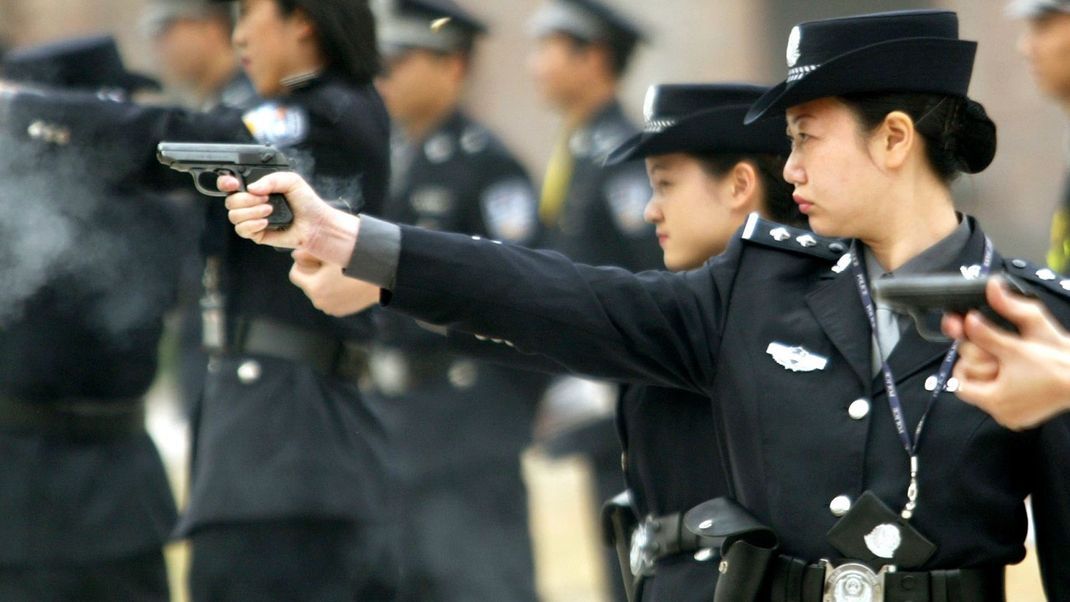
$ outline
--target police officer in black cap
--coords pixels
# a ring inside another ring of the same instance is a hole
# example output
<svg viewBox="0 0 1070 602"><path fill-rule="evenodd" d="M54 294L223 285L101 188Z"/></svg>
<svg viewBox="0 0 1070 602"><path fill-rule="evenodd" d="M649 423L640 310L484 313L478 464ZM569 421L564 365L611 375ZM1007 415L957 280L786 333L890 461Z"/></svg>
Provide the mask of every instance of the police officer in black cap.
<svg viewBox="0 0 1070 602"><path fill-rule="evenodd" d="M799 212L781 175L789 147L781 124L771 119L749 127L742 123L749 106L768 88L738 84L676 84L652 86L647 93L644 131L625 142L608 157L611 164L644 158L653 193L645 211L647 221L654 224L667 268L674 271L700 268L711 256L722 253L749 214L755 212L779 222L805 227L805 219ZM679 389L635 385L623 387L617 408L617 427L625 455L626 494L611 501L604 511L606 535L616 546L630 599L645 601L708 601L714 597L720 541L691 534L683 525L683 513L704 500L731 494L724 442L718 439L710 402L706 396Z"/></svg>
<svg viewBox="0 0 1070 602"><path fill-rule="evenodd" d="M550 0L532 17L531 28L537 39L530 66L541 97L564 119L560 139L547 168L540 200L540 214L548 231L543 243L579 261L641 269L659 265L658 249L650 239L651 228L643 222L642 211L650 191L641 165L635 163L612 166L603 165L608 153L638 131L626 117L616 97L620 81L644 35L637 24L598 0Z"/></svg>
<svg viewBox="0 0 1070 602"><path fill-rule="evenodd" d="M1026 20L1026 28L1019 41L1019 50L1029 64L1031 72L1039 90L1060 105L1064 112L1070 115L1070 0L1017 0L1008 4L1008 11L1012 16ZM1057 272L1066 273L1070 267L1070 178L1065 185L1063 200L1053 216L1051 231L1051 244L1047 259L1049 267ZM1070 147L1067 148L1067 160L1070 161Z"/></svg>
<svg viewBox="0 0 1070 602"><path fill-rule="evenodd" d="M924 338L911 322L873 294L872 281L939 273L968 280L1004 270L1040 299L1064 326L1070 322L1070 294L1054 271L1000 256L975 219L956 212L949 183L957 175L985 170L995 155L997 130L981 105L966 96L977 43L959 39L957 14L949 11L902 11L801 23L788 38L788 78L752 104L747 121L785 115L793 147L783 172L813 233L751 216L727 250L696 271L670 274L581 266L554 254L406 227L330 209L294 174L275 174L226 200L238 233L264 244L296 246L382 288L389 308L427 321L505 341L521 351L545 354L573 370L608 377L685 387L710 396L735 495L690 510L684 523L700 536L724 537L717 600L1004 600L1004 565L1022 560L1027 527L1025 498L1031 496L1042 576L1049 599L1070 597L1070 509L1067 505L1070 422L1062 415L1029 432L1007 430L982 411L955 398L955 345ZM296 217L289 232L266 232L267 193L286 193ZM938 329L940 315L920 316L927 332ZM224 177L218 184L233 192L237 183Z"/></svg>
<svg viewBox="0 0 1070 602"><path fill-rule="evenodd" d="M529 63L540 97L562 117L563 124L543 180L539 212L547 232L540 245L559 251L577 261L598 265L618 265L632 270L653 269L661 265L651 226L643 221L643 209L650 192L642 165L636 162L605 166L608 153L638 131L625 115L617 99L619 82L625 74L636 49L645 36L638 24L602 0L547 0L532 17L531 28L537 42ZM611 421L615 389L604 384L566 379L554 383L540 413L538 434L545 450L554 456L581 453L591 460L600 499L619 491L622 485L619 473L620 451ZM616 561L607 557L611 575Z"/></svg>
<svg viewBox="0 0 1070 602"><path fill-rule="evenodd" d="M222 106L250 109L260 102L251 83L242 70L230 38L234 20L231 6L206 0L151 0L140 20L142 29L151 42L167 93L185 100L189 106L207 111ZM187 253L179 299L180 320L178 331L178 383L185 407L193 413L203 394L207 360L202 344L202 327L199 301L203 296L202 276L206 259L204 251L209 251L208 262L218 263L220 249L203 249L203 200L197 191L188 188L174 191L171 195L180 200L184 215L182 223L189 242L183 246Z"/></svg>
<svg viewBox="0 0 1070 602"><path fill-rule="evenodd" d="M205 110L221 105L250 109L257 100L256 92L239 65L237 54L229 38L234 24L233 13L227 5L207 0L151 0L142 17L141 28L153 44L155 55L160 64L163 82L167 85L173 84L178 95L187 99L190 105Z"/></svg>
<svg viewBox="0 0 1070 602"><path fill-rule="evenodd" d="M163 316L174 300L178 274L177 239L173 230L177 212L165 201L144 191L99 183L72 145L72 136L62 123L37 119L16 135L0 133L0 202L5 216L0 255L0 278L5 284L0 296L0 445L5 459L0 482L0 600L168 601L169 593L163 547L176 519L175 502L159 455L145 428L144 395L155 377ZM3 70L9 79L49 89L80 90L117 99L157 85L152 80L125 70L113 39L102 35L16 50L4 57Z"/></svg>
<svg viewBox="0 0 1070 602"><path fill-rule="evenodd" d="M532 548L528 530L527 495L521 472L520 453L531 442L533 415L547 378L450 354L446 339L401 316L384 314L371 366L374 383L387 402L384 408L395 461L401 478L403 599L441 602L473 600L535 600ZM388 67L377 85L395 121L392 190L383 214L389 219L436 230L456 231L512 243L533 244L539 232L538 200L526 172L499 139L460 109L460 101L472 64L475 40L487 30L483 23L451 0L401 0L380 18L380 45Z"/></svg>
<svg viewBox="0 0 1070 602"><path fill-rule="evenodd" d="M322 314L286 279L293 263L287 254L253 246L233 236L220 202L207 202L206 238L220 253L219 269L206 271L205 342L213 356L199 414L195 416L191 482L188 503L176 532L192 542L191 593L194 600L324 600L391 599L397 580L390 526L392 509L385 473L386 453L380 417L357 388L373 330L370 315L338 319ZM374 20L366 0L243 0L233 37L245 70L265 102L248 112L222 106L208 113L103 101L91 96L18 93L6 97L7 125L18 132L26 121L41 120L63 124L99 178L166 187L193 185L157 164L155 147L159 141L260 142L285 151L297 169L319 183L340 206L380 212L389 176L389 118L371 80L380 68Z"/></svg>

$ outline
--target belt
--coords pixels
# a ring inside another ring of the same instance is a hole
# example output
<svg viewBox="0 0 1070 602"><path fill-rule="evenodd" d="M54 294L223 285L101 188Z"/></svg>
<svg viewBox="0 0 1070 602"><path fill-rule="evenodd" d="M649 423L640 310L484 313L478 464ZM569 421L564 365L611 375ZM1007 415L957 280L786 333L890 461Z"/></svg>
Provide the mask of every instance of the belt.
<svg viewBox="0 0 1070 602"><path fill-rule="evenodd" d="M145 430L145 407L142 399L98 400L67 400L51 402L36 402L0 397L0 428L7 430L36 432L66 436L103 437L136 434Z"/></svg>
<svg viewBox="0 0 1070 602"><path fill-rule="evenodd" d="M632 574L637 577L641 576L648 577L654 575L658 561L673 555L699 552L695 559L704 560L713 557L713 550L720 547L723 539L697 535L684 527L683 513L674 513L657 517L649 516L639 523L632 532L630 557Z"/></svg>
<svg viewBox="0 0 1070 602"><path fill-rule="evenodd" d="M861 563L850 562L838 565L825 561L809 565L801 560L780 555L773 560L769 577L771 601L778 602L1004 602L1004 571L1002 567L923 571L907 571L886 567L876 572Z"/></svg>
<svg viewBox="0 0 1070 602"><path fill-rule="evenodd" d="M317 332L267 319L255 318L237 318L235 322L235 341L230 349L231 353L262 355L310 365L316 371L326 376L336 377L356 382L366 375L369 355L366 346L357 343L321 334Z"/></svg>
<svg viewBox="0 0 1070 602"><path fill-rule="evenodd" d="M369 365L370 376L378 391L383 394L392 397L398 397L418 390L446 385L458 390L466 390L475 386L481 376L479 366L472 360L434 350L421 351L409 351L392 346L378 345L374 349Z"/></svg>

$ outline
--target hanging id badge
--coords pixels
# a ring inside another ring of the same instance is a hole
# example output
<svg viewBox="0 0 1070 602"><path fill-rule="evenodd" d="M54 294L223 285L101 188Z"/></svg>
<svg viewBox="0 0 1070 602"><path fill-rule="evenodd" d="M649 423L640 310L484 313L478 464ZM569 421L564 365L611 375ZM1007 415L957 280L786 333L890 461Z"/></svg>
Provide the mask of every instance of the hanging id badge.
<svg viewBox="0 0 1070 602"><path fill-rule="evenodd" d="M905 519L886 505L872 491L866 491L853 505L850 511L837 522L827 534L827 541L846 558L859 560L875 566L890 564L902 568L915 568L921 566L935 553L937 546L918 531Z"/></svg>
<svg viewBox="0 0 1070 602"><path fill-rule="evenodd" d="M828 542L847 558L861 560L878 566L888 564L903 568L921 567L935 552L937 547L909 523L917 507L919 462L918 449L926 420L950 375L957 356L958 342L949 349L942 362L937 377L937 384L911 437L893 375L886 359L881 352L881 372L897 432L908 457L910 469L910 479L907 491L907 503L901 512L897 513L890 508L871 491L866 491L852 507L827 534ZM859 258L860 252L856 248L851 251L851 266L861 300L873 333L877 333L876 310ZM986 236L983 262L981 267L982 277L990 272L994 250L991 242Z"/></svg>

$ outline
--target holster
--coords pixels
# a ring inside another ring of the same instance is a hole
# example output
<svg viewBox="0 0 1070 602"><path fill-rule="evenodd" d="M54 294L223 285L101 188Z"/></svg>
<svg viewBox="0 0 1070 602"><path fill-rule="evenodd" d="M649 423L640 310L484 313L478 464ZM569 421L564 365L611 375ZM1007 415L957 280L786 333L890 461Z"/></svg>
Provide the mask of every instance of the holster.
<svg viewBox="0 0 1070 602"><path fill-rule="evenodd" d="M631 534L639 522L632 505L629 491L626 490L603 503L601 514L603 536L606 544L615 548L623 582L628 602L635 602L636 590L636 579L631 570L630 556L631 546Z"/></svg>
<svg viewBox="0 0 1070 602"><path fill-rule="evenodd" d="M767 575L776 555L778 540L772 529L762 523L735 501L726 497L720 497L703 503L691 509L685 516L685 526L692 532L700 536L725 538L721 550L720 576L715 591L714 602L745 602L761 599Z"/></svg>

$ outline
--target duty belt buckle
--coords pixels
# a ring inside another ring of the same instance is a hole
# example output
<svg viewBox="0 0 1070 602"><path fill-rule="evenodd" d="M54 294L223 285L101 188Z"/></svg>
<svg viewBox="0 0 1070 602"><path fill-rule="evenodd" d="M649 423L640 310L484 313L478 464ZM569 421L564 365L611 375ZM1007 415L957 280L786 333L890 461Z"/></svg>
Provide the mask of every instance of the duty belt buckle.
<svg viewBox="0 0 1070 602"><path fill-rule="evenodd" d="M823 602L882 602L884 598L885 574L895 571L895 567L887 565L881 568L879 572L875 572L864 564L852 562L833 567L826 559L821 562L826 565Z"/></svg>
<svg viewBox="0 0 1070 602"><path fill-rule="evenodd" d="M644 521L638 524L632 533L630 553L630 566L633 577L648 577L653 576L656 562L656 553L658 545L655 540L655 529L649 521Z"/></svg>

